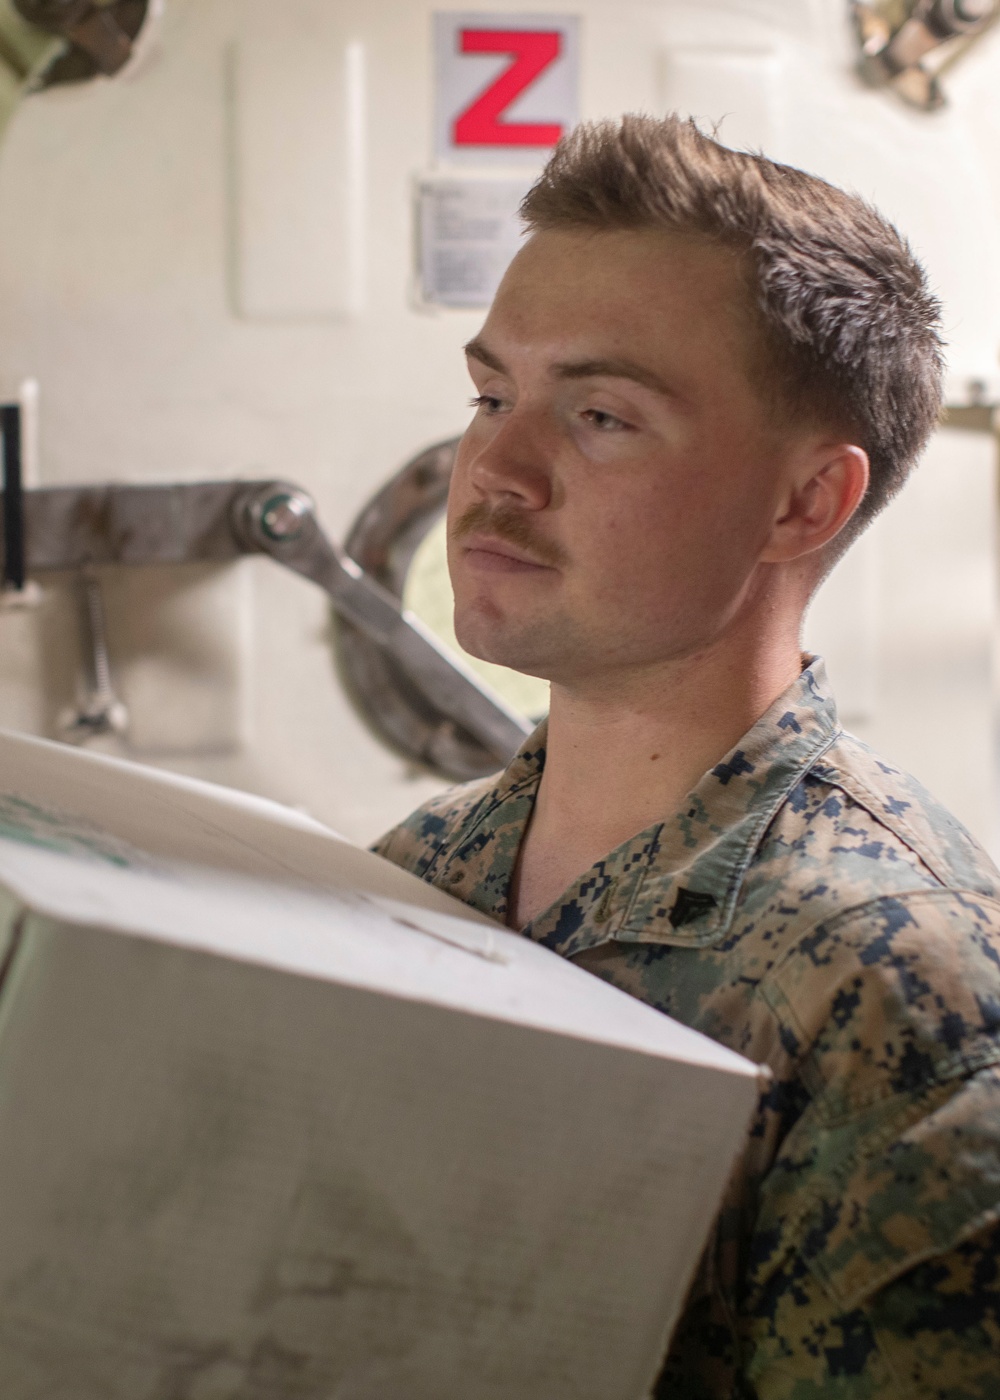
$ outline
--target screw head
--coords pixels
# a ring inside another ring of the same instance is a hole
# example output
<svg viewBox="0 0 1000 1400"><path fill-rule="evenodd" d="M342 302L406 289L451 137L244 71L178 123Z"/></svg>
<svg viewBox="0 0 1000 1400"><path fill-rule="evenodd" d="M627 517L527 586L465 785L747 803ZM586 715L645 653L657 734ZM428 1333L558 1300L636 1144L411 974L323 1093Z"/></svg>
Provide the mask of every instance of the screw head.
<svg viewBox="0 0 1000 1400"><path fill-rule="evenodd" d="M961 34L971 34L985 25L994 15L997 9L997 0L935 0L928 16L932 29L945 37Z"/></svg>
<svg viewBox="0 0 1000 1400"><path fill-rule="evenodd" d="M270 496L261 504L258 518L261 531L269 539L275 541L287 541L295 538L301 533L312 513L312 502L302 493L294 491L281 491Z"/></svg>
<svg viewBox="0 0 1000 1400"><path fill-rule="evenodd" d="M955 11L959 19L969 24L981 22L988 18L996 10L996 0L955 0Z"/></svg>

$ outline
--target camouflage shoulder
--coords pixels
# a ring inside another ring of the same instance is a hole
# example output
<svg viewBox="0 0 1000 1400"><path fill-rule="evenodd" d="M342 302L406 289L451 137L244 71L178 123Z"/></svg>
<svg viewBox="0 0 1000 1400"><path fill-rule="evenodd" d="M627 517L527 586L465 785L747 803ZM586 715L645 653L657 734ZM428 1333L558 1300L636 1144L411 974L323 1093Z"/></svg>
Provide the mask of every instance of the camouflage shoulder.
<svg viewBox="0 0 1000 1400"><path fill-rule="evenodd" d="M884 831L906 845L942 885L995 897L1000 896L1000 873L992 859L956 817L913 776L885 761L866 744L851 734L843 733L812 770L816 776L845 792Z"/></svg>
<svg viewBox="0 0 1000 1400"><path fill-rule="evenodd" d="M480 809L483 801L495 790L498 774L447 789L420 806L403 821L383 835L369 848L375 853L423 878L431 868L440 852L451 845Z"/></svg>
<svg viewBox="0 0 1000 1400"><path fill-rule="evenodd" d="M911 776L885 762L854 736L843 735L803 774L769 824L744 880L740 902L745 914L793 933L850 909L921 891L947 889L1000 900L1000 874L987 854L949 811Z"/></svg>

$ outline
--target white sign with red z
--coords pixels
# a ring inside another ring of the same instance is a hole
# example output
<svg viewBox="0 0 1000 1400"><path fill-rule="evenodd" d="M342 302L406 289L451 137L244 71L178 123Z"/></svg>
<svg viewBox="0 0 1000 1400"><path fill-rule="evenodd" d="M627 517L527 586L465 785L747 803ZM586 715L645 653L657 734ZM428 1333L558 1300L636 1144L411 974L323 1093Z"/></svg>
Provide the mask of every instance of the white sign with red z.
<svg viewBox="0 0 1000 1400"><path fill-rule="evenodd" d="M579 22L576 16L470 12L442 12L434 15L435 73L435 155L448 163L503 164L537 164L578 119Z"/></svg>

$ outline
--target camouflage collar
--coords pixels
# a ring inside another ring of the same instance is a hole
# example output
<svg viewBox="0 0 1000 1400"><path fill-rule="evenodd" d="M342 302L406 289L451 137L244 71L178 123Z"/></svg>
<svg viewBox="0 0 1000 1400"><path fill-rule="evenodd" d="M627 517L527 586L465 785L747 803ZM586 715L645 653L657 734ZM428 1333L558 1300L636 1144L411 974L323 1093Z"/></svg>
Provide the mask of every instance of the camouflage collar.
<svg viewBox="0 0 1000 1400"><path fill-rule="evenodd" d="M649 862L615 934L618 940L703 946L721 941L728 932L742 881L768 825L805 773L834 742L841 732L822 660L810 657L808 667L724 759L704 776L681 809L658 829L656 857Z"/></svg>
<svg viewBox="0 0 1000 1400"><path fill-rule="evenodd" d="M567 957L607 940L703 946L720 942L728 932L741 883L768 824L807 769L831 746L840 731L822 660L808 657L806 669L723 760L705 775L676 814L627 841L594 866L523 932ZM449 866L467 889L454 891L466 899L470 885L489 890L488 911L503 919L509 881L545 763L545 724L526 742L493 788L476 804L434 878L447 886Z"/></svg>

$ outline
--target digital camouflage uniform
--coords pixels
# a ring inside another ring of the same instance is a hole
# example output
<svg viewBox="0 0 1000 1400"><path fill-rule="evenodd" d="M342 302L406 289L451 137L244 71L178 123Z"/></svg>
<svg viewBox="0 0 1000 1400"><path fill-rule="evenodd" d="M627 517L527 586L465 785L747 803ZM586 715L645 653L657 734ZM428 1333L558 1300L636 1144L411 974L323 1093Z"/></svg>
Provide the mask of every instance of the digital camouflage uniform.
<svg viewBox="0 0 1000 1400"><path fill-rule="evenodd" d="M918 784L839 729L821 663L815 660L729 755L704 777L679 812L616 848L522 932L648 1003L771 1069L773 1074L669 1353L655 1396L808 1400L880 1397L993 1400L1000 1388L1000 874L967 834ZM544 764L545 726L528 740L503 775L457 788L426 804L374 847L391 860L503 922L512 870Z"/></svg>

